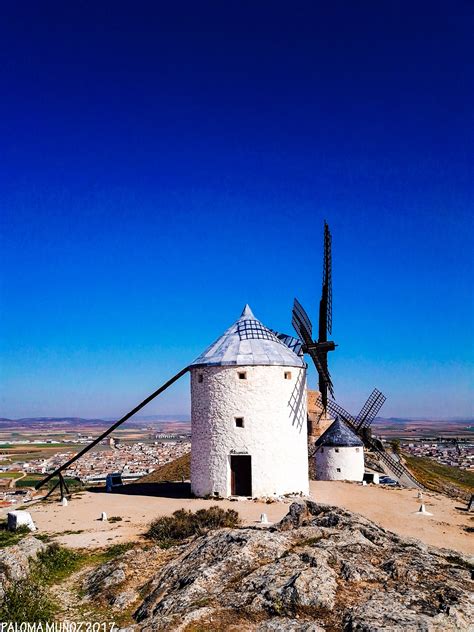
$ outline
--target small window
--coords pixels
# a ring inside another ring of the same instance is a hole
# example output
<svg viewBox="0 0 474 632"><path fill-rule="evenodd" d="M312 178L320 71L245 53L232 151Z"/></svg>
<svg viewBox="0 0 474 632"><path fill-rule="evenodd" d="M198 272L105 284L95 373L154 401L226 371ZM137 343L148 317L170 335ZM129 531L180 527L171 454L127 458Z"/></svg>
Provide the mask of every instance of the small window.
<svg viewBox="0 0 474 632"><path fill-rule="evenodd" d="M247 378L247 373L245 372L238 372L238 376L239 380L246 380Z"/></svg>
<svg viewBox="0 0 474 632"><path fill-rule="evenodd" d="M285 373L284 371L284 379L287 380L291 380L292 375L290 371L286 371Z"/></svg>
<svg viewBox="0 0 474 632"><path fill-rule="evenodd" d="M359 447L356 447L356 452L359 452L360 451Z"/></svg>
<svg viewBox="0 0 474 632"><path fill-rule="evenodd" d="M337 472L341 473L339 472L341 472L341 468L337 468Z"/></svg>
<svg viewBox="0 0 474 632"><path fill-rule="evenodd" d="M239 428L243 428L244 426L244 418L242 417L235 417L235 426Z"/></svg>
<svg viewBox="0 0 474 632"><path fill-rule="evenodd" d="M335 448L335 452L338 453L339 452L339 448Z"/></svg>
<svg viewBox="0 0 474 632"><path fill-rule="evenodd" d="M201 383L203 382L203 374L198 374L198 382Z"/></svg>

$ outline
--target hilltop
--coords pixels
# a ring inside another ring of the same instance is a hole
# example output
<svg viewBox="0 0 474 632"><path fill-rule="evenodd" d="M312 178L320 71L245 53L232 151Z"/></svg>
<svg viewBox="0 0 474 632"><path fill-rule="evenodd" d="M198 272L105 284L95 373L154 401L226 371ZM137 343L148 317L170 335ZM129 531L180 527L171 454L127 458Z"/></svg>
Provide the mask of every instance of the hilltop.
<svg viewBox="0 0 474 632"><path fill-rule="evenodd" d="M190 480L191 457L191 453L187 453L171 462L157 468L152 472L134 482L134 484L151 483L155 483L171 481Z"/></svg>
<svg viewBox="0 0 474 632"><path fill-rule="evenodd" d="M157 632L196 632L206 630L218 632L330 632L425 630L429 632L467 632L474 615L471 600L473 567L466 556L451 550L432 547L413 539L400 536L351 511L330 505L309 501L292 503L281 522L267 528L251 526L219 528L209 523L206 532L163 546L160 540L109 547L92 555L86 549L71 555L63 549L47 549L42 560L67 559L71 562L57 575L50 576L44 597L59 605L55 621L70 620L80 611L88 620L115 621L130 632L153 630ZM13 572L20 563L23 576L28 572L25 554L33 555L45 546L28 535L25 541L6 550L2 558L6 565L5 588L11 581ZM244 508L244 504L234 504L233 510Z"/></svg>

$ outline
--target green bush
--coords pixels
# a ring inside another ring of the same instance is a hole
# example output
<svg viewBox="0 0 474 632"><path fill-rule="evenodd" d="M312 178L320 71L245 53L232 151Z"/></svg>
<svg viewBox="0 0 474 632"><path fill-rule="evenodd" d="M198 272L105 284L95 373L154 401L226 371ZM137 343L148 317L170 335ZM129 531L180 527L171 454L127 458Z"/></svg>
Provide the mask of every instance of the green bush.
<svg viewBox="0 0 474 632"><path fill-rule="evenodd" d="M200 509L194 513L183 509L174 512L172 516L164 516L153 521L150 525L147 535L150 538L165 544L175 543L183 540L193 535L201 535L209 530L227 527L234 527L240 524L240 520L238 514L235 510L229 509L225 511L217 506L213 506L208 509Z"/></svg>
<svg viewBox="0 0 474 632"><path fill-rule="evenodd" d="M0 620L6 622L41 622L45 623L53 620L56 609L48 594L40 583L31 578L27 578L13 583L6 589L3 601L0 605Z"/></svg>

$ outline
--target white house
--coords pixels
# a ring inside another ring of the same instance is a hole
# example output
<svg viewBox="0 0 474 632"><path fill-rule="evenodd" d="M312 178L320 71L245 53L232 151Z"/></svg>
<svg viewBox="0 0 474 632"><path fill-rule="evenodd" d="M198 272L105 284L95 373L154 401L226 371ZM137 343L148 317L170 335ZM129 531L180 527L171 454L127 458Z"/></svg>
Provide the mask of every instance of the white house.
<svg viewBox="0 0 474 632"><path fill-rule="evenodd" d="M319 438L315 444L317 448L314 456L316 476L316 480L337 480L362 481L364 476L364 462L363 441L341 420L337 418L332 424Z"/></svg>
<svg viewBox="0 0 474 632"><path fill-rule="evenodd" d="M257 320L247 305L240 318L191 364L191 408L192 430L191 461L191 488L196 496L214 495L223 497L234 496L256 497L281 495L287 493L308 493L306 367L303 357L295 353L270 330Z"/></svg>

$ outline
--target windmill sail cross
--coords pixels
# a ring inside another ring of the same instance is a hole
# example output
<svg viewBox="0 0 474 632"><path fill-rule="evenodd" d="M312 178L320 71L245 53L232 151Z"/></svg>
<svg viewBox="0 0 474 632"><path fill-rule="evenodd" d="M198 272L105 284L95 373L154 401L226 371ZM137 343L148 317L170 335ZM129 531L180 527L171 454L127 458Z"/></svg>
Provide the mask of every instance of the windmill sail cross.
<svg viewBox="0 0 474 632"><path fill-rule="evenodd" d="M327 334L332 332L332 239L328 224L325 221L324 228L323 257L323 277L322 290L319 308L318 339L313 341L312 324L310 318L299 301L295 297L292 314L292 324L302 343L303 352L308 353L313 361L318 374L319 390L321 394L323 410L327 411L328 390L334 399L334 389L328 366L328 352L335 350L336 345L333 341L329 341Z"/></svg>

